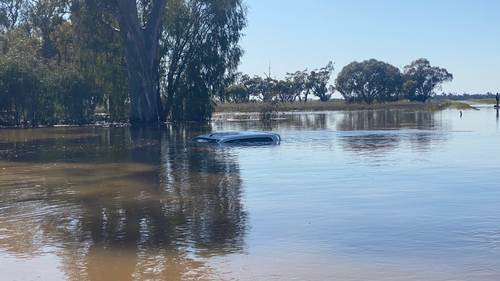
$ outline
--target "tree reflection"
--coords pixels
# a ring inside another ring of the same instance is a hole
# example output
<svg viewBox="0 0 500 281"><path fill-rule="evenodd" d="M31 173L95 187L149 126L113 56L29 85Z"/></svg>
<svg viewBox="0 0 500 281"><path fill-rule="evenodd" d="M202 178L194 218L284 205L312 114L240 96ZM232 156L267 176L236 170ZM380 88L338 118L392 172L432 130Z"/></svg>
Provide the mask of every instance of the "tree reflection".
<svg viewBox="0 0 500 281"><path fill-rule="evenodd" d="M186 141L192 133L206 128L172 125L143 127L90 129L86 128L61 130L46 129L43 137L24 136L22 140L18 139L0 143L0 151L7 151L0 160L0 170L3 174L0 188L2 215L0 219L0 248L14 254L23 253L29 256L43 254L45 247L54 248L62 260L67 277L74 280L142 280L150 278L161 278L167 280L182 280L185 276L207 266L197 256L225 255L243 250L247 216L241 201L242 187L237 160L230 150L193 147L188 146Z"/></svg>
<svg viewBox="0 0 500 281"><path fill-rule="evenodd" d="M402 141L408 141L415 150L420 151L428 150L432 141L436 141L443 137L443 133L439 133L435 130L442 129L443 123L435 121L435 113L427 112L412 112L383 110L385 111L360 111L346 112L341 120L336 126L339 131L351 132L342 135L340 138L347 150L360 151L385 151L396 148Z"/></svg>
<svg viewBox="0 0 500 281"><path fill-rule="evenodd" d="M293 118L293 124L297 126L297 125L301 127L306 128L310 130L323 130L328 129L329 124L331 120L329 120L329 115L325 113L320 113L318 114L304 114L294 115Z"/></svg>
<svg viewBox="0 0 500 281"><path fill-rule="evenodd" d="M387 150L393 148L398 144L401 139L400 135L384 132L379 132L377 133L366 133L350 135L344 135L339 139L345 144L346 150L363 151L365 150L368 151Z"/></svg>
<svg viewBox="0 0 500 281"><path fill-rule="evenodd" d="M345 112L342 119L339 123L337 129L341 131L378 130L389 130L393 129L402 130L406 129L423 130L432 130L439 129L442 124L435 121L435 114L431 112L412 112L397 110L382 110L380 111L357 111Z"/></svg>
<svg viewBox="0 0 500 281"><path fill-rule="evenodd" d="M228 149L209 147L188 147L184 149L176 149L166 145L163 162L165 167L162 174L163 178L162 184L167 210L183 221L184 232L189 234L188 241L193 241L197 248L205 250L208 254L232 252L241 249L242 240L246 227L246 214L240 201L242 190L237 161Z"/></svg>

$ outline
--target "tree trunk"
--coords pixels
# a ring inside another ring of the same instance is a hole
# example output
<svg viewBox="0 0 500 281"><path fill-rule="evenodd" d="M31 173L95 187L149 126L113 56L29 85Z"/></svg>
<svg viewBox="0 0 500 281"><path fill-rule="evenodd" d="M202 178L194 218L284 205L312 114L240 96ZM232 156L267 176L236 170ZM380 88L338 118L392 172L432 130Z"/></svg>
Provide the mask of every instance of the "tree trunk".
<svg viewBox="0 0 500 281"><path fill-rule="evenodd" d="M135 5L135 1L122 1L118 2L121 17L119 18L120 32L123 40L127 66L130 90L130 123L152 123L158 121L156 91L156 83L153 77L153 62L150 58L150 54L156 44L148 44L150 39L145 31L139 24L137 17L137 9Z"/></svg>
<svg viewBox="0 0 500 281"><path fill-rule="evenodd" d="M123 39L130 89L130 123L154 123L158 122L158 92L154 66L157 58L158 42L160 32L162 15L167 2L167 0L159 0L155 1L153 9L148 19L147 25L143 27L139 24L137 9L135 0L120 0L118 3L118 12L117 19L120 26L120 33Z"/></svg>

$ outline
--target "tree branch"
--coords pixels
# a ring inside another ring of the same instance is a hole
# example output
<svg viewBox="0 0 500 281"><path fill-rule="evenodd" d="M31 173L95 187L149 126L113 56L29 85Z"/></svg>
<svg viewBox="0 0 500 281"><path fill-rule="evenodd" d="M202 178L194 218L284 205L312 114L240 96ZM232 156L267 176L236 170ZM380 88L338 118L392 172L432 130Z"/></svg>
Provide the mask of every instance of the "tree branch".
<svg viewBox="0 0 500 281"><path fill-rule="evenodd" d="M155 0L151 12L148 14L147 19L146 28L145 28L149 33L150 35L157 34L161 26L161 22L163 18L163 13L165 9L167 2L167 0Z"/></svg>
<svg viewBox="0 0 500 281"><path fill-rule="evenodd" d="M104 26L108 28L112 31L118 33L120 32L120 29L116 27L111 23L107 21L103 18L100 20L104 25Z"/></svg>
<svg viewBox="0 0 500 281"><path fill-rule="evenodd" d="M113 2L109 3L106 5L96 3L96 1L92 0L87 0L86 2L85 0L86 7L91 11L99 13L103 13L108 14L112 16L120 22L121 18L118 7L117 2Z"/></svg>
<svg viewBox="0 0 500 281"><path fill-rule="evenodd" d="M98 4L96 11L96 12L105 13L110 15L114 17L119 21L120 21L121 16L119 12L116 10L109 8L111 7L107 7L99 5Z"/></svg>

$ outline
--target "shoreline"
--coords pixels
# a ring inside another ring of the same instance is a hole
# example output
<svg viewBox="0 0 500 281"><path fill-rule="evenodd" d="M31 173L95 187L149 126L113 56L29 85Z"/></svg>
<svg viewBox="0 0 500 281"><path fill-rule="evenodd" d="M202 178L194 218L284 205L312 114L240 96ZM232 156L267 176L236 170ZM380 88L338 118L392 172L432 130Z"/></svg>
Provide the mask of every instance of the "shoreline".
<svg viewBox="0 0 500 281"><path fill-rule="evenodd" d="M271 120L280 120L279 115L297 112L309 112L313 113L318 112L341 111L386 110L430 111L437 111L449 108L454 108L458 110L478 110L473 106L475 101L432 100L424 103L420 102L401 101L389 103L359 104L347 104L343 101L336 100L325 102L315 101L288 103L278 103L272 107L272 111L276 117ZM241 121L260 121L263 110L267 107L267 113L271 113L267 104L263 102L250 102L248 103L229 103L217 104L211 118L206 122ZM120 123L106 122L102 120L98 120L94 122L86 124L58 124L32 127L14 126L0 126L0 129L23 129L30 128L61 127L108 126L112 127L131 126L131 124L126 122ZM171 123L178 123L176 122L166 122L166 124Z"/></svg>
<svg viewBox="0 0 500 281"><path fill-rule="evenodd" d="M389 103L359 104L347 104L343 101L331 101L325 102L313 101L298 103L300 102L290 103L279 103L274 106L274 111L279 112L307 112L330 111L342 111L365 110L385 110L390 109L399 110L436 111L448 108L467 109L474 109L473 106L463 102L447 100L431 100L433 101L423 103L419 102L401 101ZM218 103L213 114L226 113L259 113L267 103L261 102L251 102L247 103Z"/></svg>
<svg viewBox="0 0 500 281"><path fill-rule="evenodd" d="M296 103L279 103L274 106L273 111L275 118L271 118L273 121L281 119L278 116L298 112L309 112L313 113L322 112L347 111L396 110L419 111L438 111L450 108L454 108L458 110L478 110L470 104L465 102L446 100L434 100L425 103L419 102L401 101L390 103L373 104L369 105L365 104L347 104L342 101L331 101L327 102L311 101L304 103L294 102ZM267 104L262 102L237 103L230 103L218 104L214 112L210 121L214 122L233 121L257 121L262 120L260 116Z"/></svg>

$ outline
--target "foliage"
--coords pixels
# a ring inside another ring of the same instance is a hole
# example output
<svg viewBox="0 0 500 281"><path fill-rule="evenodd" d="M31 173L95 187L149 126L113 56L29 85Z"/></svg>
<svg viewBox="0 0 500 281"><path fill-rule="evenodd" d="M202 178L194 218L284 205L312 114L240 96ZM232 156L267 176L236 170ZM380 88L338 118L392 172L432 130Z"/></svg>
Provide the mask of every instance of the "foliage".
<svg viewBox="0 0 500 281"><path fill-rule="evenodd" d="M26 126L49 125L58 123L77 124L92 122L94 109L103 100L93 89L92 79L77 68L76 61L81 61L81 57L75 54L75 48L69 48L74 42L67 21L55 26L51 37L55 39L52 46L57 50L58 56L48 57L44 51L43 36L30 36L30 33L38 32L39 27L34 25L29 29L15 26L5 31L1 41L2 46L0 55L1 107L0 116L2 124L7 125Z"/></svg>
<svg viewBox="0 0 500 281"><path fill-rule="evenodd" d="M198 122L210 119L213 110L215 106L211 99L210 93L201 76L197 75L197 68L195 64L189 66L186 73L187 77L192 77L189 81L184 84L182 98L175 98L172 109L172 120L175 121L199 121Z"/></svg>
<svg viewBox="0 0 500 281"><path fill-rule="evenodd" d="M289 93L291 97L290 102L294 102L297 98L300 101L302 101L302 93L306 90L307 86L307 81L308 77L307 70L303 71L297 71L293 73L287 73L286 81L289 83L290 87L290 93ZM306 102L307 100L307 94L305 94Z"/></svg>
<svg viewBox="0 0 500 281"><path fill-rule="evenodd" d="M246 88L242 85L233 85L226 88L225 93L226 99L233 102L237 103L241 103L249 101L248 100L248 92Z"/></svg>
<svg viewBox="0 0 500 281"><path fill-rule="evenodd" d="M338 91L348 103L376 104L404 99L424 102L434 95L443 83L452 81L453 75L443 68L432 67L427 59L419 59L404 68L403 73L390 64L373 59L361 62L353 62L343 68L337 77L334 87L328 83L334 70L332 61L322 68L287 73L284 79L277 79L269 73L262 77L235 73L243 52L239 43L247 23L247 9L242 0L119 0L0 0L0 124L23 126L49 125L58 123L77 124L92 122L95 109L105 110L110 115L110 121L152 122L163 121L202 121L211 118L215 102L247 103L257 101L265 102L260 110L264 119L272 118L279 107L308 100L330 101L334 91Z"/></svg>
<svg viewBox="0 0 500 281"><path fill-rule="evenodd" d="M336 90L339 91L344 98L348 103L359 102L364 102L371 105L374 101L381 102L386 102L398 100L398 96L401 86L401 75L400 70L387 63L372 59L366 60L360 63L355 61L344 67L337 77L335 84Z"/></svg>
<svg viewBox="0 0 500 281"><path fill-rule="evenodd" d="M241 82L246 89L250 98L266 102L272 100L273 98L272 86L274 81L273 79L269 78L264 79L258 76L251 78L247 75L245 75L241 78Z"/></svg>
<svg viewBox="0 0 500 281"><path fill-rule="evenodd" d="M130 108L130 113L129 117L131 123L153 123L158 122L158 88L159 84L158 69L158 49L162 26L163 17L167 0L144 1L138 2L135 0L85 0L86 7L93 12L107 16L108 27L119 33L122 39L122 44L126 60L126 66L128 77Z"/></svg>
<svg viewBox="0 0 500 281"><path fill-rule="evenodd" d="M309 94L312 94L324 102L330 100L335 88L327 86L334 69L333 63L329 62L326 66L318 70L317 69L310 72L307 69L303 71L297 71L293 73L287 73L285 80L279 80L272 78L270 74L266 75L266 79L255 75L252 79L247 75L241 75L240 82L246 89L250 99L258 100L266 102L272 101L276 99L282 102L294 102L298 99L307 102Z"/></svg>
<svg viewBox="0 0 500 281"><path fill-rule="evenodd" d="M279 101L284 102L291 101L293 98L293 94L291 90L291 84L287 82L289 81L283 80L273 80L272 89L272 91L274 95Z"/></svg>
<svg viewBox="0 0 500 281"><path fill-rule="evenodd" d="M260 111L260 120L263 121L268 122L278 117L280 107L280 103L276 100L272 100L267 102L266 102L261 106Z"/></svg>
<svg viewBox="0 0 500 281"><path fill-rule="evenodd" d="M328 87L328 82L332 73L333 73L334 69L332 62L329 62L326 67L322 68L318 71L311 71L309 77L309 83L312 90L313 95L319 98L319 100L324 102L328 101L331 97L334 91L334 87Z"/></svg>
<svg viewBox="0 0 500 281"><path fill-rule="evenodd" d="M29 39L26 35L24 30L18 29L4 34L2 45L2 51L0 55L0 122L4 125L13 125L36 126L44 123L50 115L51 107L50 100L52 99L47 91L48 86L50 82L47 69L43 62L35 53L37 49L37 41Z"/></svg>
<svg viewBox="0 0 500 281"><path fill-rule="evenodd" d="M163 35L160 41L160 83L161 105L160 110L161 120L165 120L168 116L175 121L188 120L195 120L183 114L197 109L207 113L201 115L210 116L209 112L211 107L210 97L217 98L221 101L225 101L225 91L242 55L242 51L238 43L242 36L241 31L246 25L246 9L241 0L212 1L208 0L171 0L164 18ZM186 102L187 98L194 102L195 98L187 96L198 94L201 103ZM196 82L200 85L192 85ZM184 108L180 109L181 104Z"/></svg>
<svg viewBox="0 0 500 281"><path fill-rule="evenodd" d="M226 100L225 90L234 80L236 68L243 52L238 44L242 36L241 31L246 25L246 9L241 0L213 1L209 0L171 0L165 13L166 0L156 1L148 0L134 1L92 0L80 1L58 0L0 0L0 46L4 54L4 74L7 84L1 87L15 86L8 78L8 74L25 76L23 86L35 91L38 79L43 82L44 90L51 95L52 122L64 122L75 123L88 122L95 107L104 105L112 121L124 121L130 117L131 121L148 122L158 118L154 116L141 116L140 112L156 113L145 109L144 103L159 104L154 111L160 109L161 120L166 120L167 116L176 121L200 120L210 118L214 99ZM39 67L35 68L17 66L7 63L9 45L15 30L25 31L22 40L30 43L29 57L37 61ZM2 115L11 115L13 107L3 93L2 98L2 108L9 108L2 111ZM50 79L25 72L30 70L46 74ZM155 32L155 22L158 28L163 21L163 33ZM20 115L13 123L23 123L26 118ZM161 35L161 49L156 48L160 37L150 36L156 34ZM33 78L28 84L27 76ZM43 91L37 91L37 95L41 95ZM29 96L25 90L22 95Z"/></svg>
<svg viewBox="0 0 500 281"><path fill-rule="evenodd" d="M84 75L75 70L69 69L66 68L59 78L62 80L57 83L58 88L56 91L58 95L57 97L59 106L58 111L59 119L66 124L85 124L91 122L94 117L94 112L97 104L101 103L100 96L94 92Z"/></svg>
<svg viewBox="0 0 500 281"><path fill-rule="evenodd" d="M71 6L71 24L65 24L59 27L58 34L58 44L63 60L75 65L78 70L84 73L87 80L94 92L101 94L100 99L105 106L110 117L110 121L121 122L126 122L129 118L129 88L122 40L119 34L108 28L99 15L88 13L83 6L76 3Z"/></svg>
<svg viewBox="0 0 500 281"><path fill-rule="evenodd" d="M422 58L412 62L412 63L404 68L405 81L403 85L403 89L408 99L415 101L425 102L429 98L434 95L434 89L440 89L441 84L445 82L451 82L453 79L453 75L443 68L436 67L432 67L427 59Z"/></svg>
<svg viewBox="0 0 500 281"><path fill-rule="evenodd" d="M437 100L441 99L458 100L469 100L477 102L485 103L487 102L496 103L496 95L490 92L488 92L485 94L473 94L465 93L461 94L451 93L444 93L444 92L440 94L442 95L437 95L433 96L433 99Z"/></svg>
<svg viewBox="0 0 500 281"><path fill-rule="evenodd" d="M0 28L3 32L7 32L16 26L22 20L25 15L26 11L26 1L20 0L0 0Z"/></svg>

